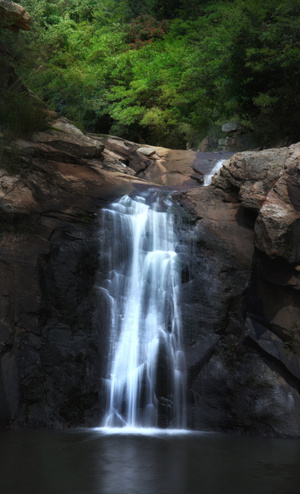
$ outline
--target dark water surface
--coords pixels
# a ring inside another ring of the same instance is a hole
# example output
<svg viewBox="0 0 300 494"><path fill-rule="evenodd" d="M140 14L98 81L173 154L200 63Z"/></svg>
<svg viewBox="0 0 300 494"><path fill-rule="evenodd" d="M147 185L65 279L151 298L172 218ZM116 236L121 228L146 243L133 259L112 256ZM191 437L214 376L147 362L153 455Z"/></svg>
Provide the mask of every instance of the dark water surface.
<svg viewBox="0 0 300 494"><path fill-rule="evenodd" d="M163 434L152 436L125 434L105 434L101 431L84 429L76 432L26 431L0 433L0 494L185 494L295 494L299 492L300 480L300 441L257 438L234 437L215 433L196 433L172 435Z"/></svg>

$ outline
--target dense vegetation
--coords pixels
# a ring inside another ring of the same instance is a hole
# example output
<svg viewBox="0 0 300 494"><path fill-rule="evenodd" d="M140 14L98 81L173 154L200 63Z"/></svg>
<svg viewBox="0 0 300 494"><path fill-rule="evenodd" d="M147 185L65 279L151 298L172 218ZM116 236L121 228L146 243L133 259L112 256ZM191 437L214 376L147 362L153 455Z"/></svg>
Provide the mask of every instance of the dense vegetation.
<svg viewBox="0 0 300 494"><path fill-rule="evenodd" d="M206 134L219 135L223 121L238 120L256 131L258 138L274 144L287 137L291 141L300 140L300 22L300 0L137 0L23 0L21 3L33 17L32 33L20 33L17 37L7 31L6 41L14 55L15 66L26 85L58 111L86 129L94 132L117 134L133 140L184 148L187 142L196 145Z"/></svg>

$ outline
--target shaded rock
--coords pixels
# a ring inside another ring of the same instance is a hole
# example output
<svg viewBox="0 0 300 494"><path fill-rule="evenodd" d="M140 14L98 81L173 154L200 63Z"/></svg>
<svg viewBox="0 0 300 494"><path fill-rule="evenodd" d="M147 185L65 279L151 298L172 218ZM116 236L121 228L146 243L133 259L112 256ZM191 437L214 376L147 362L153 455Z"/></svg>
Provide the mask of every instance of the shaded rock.
<svg viewBox="0 0 300 494"><path fill-rule="evenodd" d="M103 152L102 167L104 170L113 171L117 171L121 173L126 174L133 176L137 175L136 174L132 168L127 165L126 164L123 156L121 156L106 148Z"/></svg>
<svg viewBox="0 0 300 494"><path fill-rule="evenodd" d="M243 127L239 122L227 122L229 123L222 124L222 131L227 133L228 132L233 132L240 131L244 128Z"/></svg>
<svg viewBox="0 0 300 494"><path fill-rule="evenodd" d="M208 187L202 188L194 188L189 191L183 199L183 204L187 201L195 212L197 218L201 220L201 224L208 228L216 237L220 243L218 249L227 248L232 250L233 255L238 256L240 262L249 266L251 264L253 252L253 242L254 234L253 229L248 226L247 221L237 221L237 218L243 217L243 212L240 205L236 202L232 203L227 202L223 202L222 197L215 193L215 191Z"/></svg>
<svg viewBox="0 0 300 494"><path fill-rule="evenodd" d="M51 130L44 132L38 132L33 135L31 141L18 140L16 144L23 154L55 161L60 161L72 163L79 163L82 158L101 158L104 148L103 144L86 136L82 133L77 132L72 132L72 127L68 124L64 125L64 121L58 121L59 126L59 130L55 129L55 122ZM62 130L66 128L66 131Z"/></svg>
<svg viewBox="0 0 300 494"><path fill-rule="evenodd" d="M300 356L299 325L300 318L299 275L294 262L289 263L287 257L276 257L272 259L266 254L253 248L256 225L256 211L263 208L271 194L281 197L288 210L291 206L298 215L297 146L283 150L279 150L278 159L284 157L278 178L274 177L272 162L269 170L265 162L266 153L240 153L225 164L225 172L214 179L217 186L193 188L178 196L186 211L191 211L190 227L196 221L192 236L194 242L192 246L193 260L190 276L184 287L182 310L188 368L188 420L191 427L207 430L224 430L250 434L300 436L300 418L298 410L300 399L299 361ZM249 207L250 191L245 201L243 195L244 182L252 188L255 194L261 196L254 206ZM285 248L297 250L295 239L288 241L287 230L283 235L286 241ZM286 174L291 177L291 184L287 187ZM275 161L277 152L271 150ZM217 185L223 181L223 189ZM250 317L245 321L247 311ZM272 183L267 185L270 176ZM269 194L264 192L270 187Z"/></svg>
<svg viewBox="0 0 300 494"><path fill-rule="evenodd" d="M107 149L121 157L122 161L125 165L129 167L137 174L141 174L140 176L142 177L142 172L151 164L151 160L146 156L145 156L137 152L139 145L122 139L110 136L106 136L103 140L101 137L101 139Z"/></svg>
<svg viewBox="0 0 300 494"><path fill-rule="evenodd" d="M224 142L222 145L226 151L236 151L234 152L242 151L253 148L254 142L253 136L248 129L238 122L229 122L222 125L222 131L228 134L224 140Z"/></svg>
<svg viewBox="0 0 300 494"><path fill-rule="evenodd" d="M192 165L193 172L200 173L203 175L209 175L217 162L221 160L225 160L230 159L233 155L233 153L229 153L221 151L217 152L203 152L197 151L196 155L195 160Z"/></svg>
<svg viewBox="0 0 300 494"><path fill-rule="evenodd" d="M255 243L256 247L271 257L282 257L293 263L299 263L299 190L300 182L299 174L300 144L295 144L287 148L271 149L258 152L251 151L234 155L222 168L212 181L213 185L225 193L223 197L227 200L239 200L244 208L259 212L255 226Z"/></svg>
<svg viewBox="0 0 300 494"><path fill-rule="evenodd" d="M206 152L211 151L216 148L217 148L218 144L218 139L214 137L210 136L206 136L200 143L198 151L202 152Z"/></svg>
<svg viewBox="0 0 300 494"><path fill-rule="evenodd" d="M239 432L245 434L293 436L300 436L300 423L297 409L300 403L298 392L282 378L280 370L272 367L272 363L265 360L253 351L244 349L242 354L231 364L225 361L222 354L214 355L210 360L201 379L196 382L194 386L195 395L199 397L198 419L199 429L202 425L207 430L222 430Z"/></svg>
<svg viewBox="0 0 300 494"><path fill-rule="evenodd" d="M249 330L248 333L249 337L255 341L260 347L260 348L283 364L289 372L299 380L300 380L300 356L291 351L291 346L300 344L300 337L297 342L287 339L284 341L278 336L271 331L261 322L255 319L248 317L247 324Z"/></svg>
<svg viewBox="0 0 300 494"><path fill-rule="evenodd" d="M83 132L70 122L65 119L61 118L57 120L52 125L53 129L58 130L66 134L69 134L73 136L79 136L83 139L85 139ZM92 142L91 139L87 138L85 142ZM43 143L43 134L39 134L42 141ZM38 135L36 135L37 139L36 139L39 143Z"/></svg>
<svg viewBox="0 0 300 494"><path fill-rule="evenodd" d="M237 134L233 133L233 134L226 137L225 139L224 146L224 150L227 151L233 151L235 152L247 150L252 148L255 147L255 140L252 134L248 134L238 133Z"/></svg>

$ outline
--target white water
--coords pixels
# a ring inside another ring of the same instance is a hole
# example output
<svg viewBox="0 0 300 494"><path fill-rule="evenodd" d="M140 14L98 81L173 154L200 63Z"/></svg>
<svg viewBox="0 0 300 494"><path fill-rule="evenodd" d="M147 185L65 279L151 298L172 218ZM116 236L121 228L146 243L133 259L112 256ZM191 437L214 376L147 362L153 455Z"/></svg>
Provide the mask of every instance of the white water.
<svg viewBox="0 0 300 494"><path fill-rule="evenodd" d="M223 162L226 160L222 159L216 163L210 172L210 173L205 175L204 177L203 186L207 186L211 184L212 180L212 177L222 168Z"/></svg>
<svg viewBox="0 0 300 494"><path fill-rule="evenodd" d="M110 240L108 260L109 267L107 286L104 290L110 309L110 332L111 336L109 360L110 364L107 381L108 395L107 412L103 423L103 427L154 427L162 425L174 428L184 428L186 424L185 415L185 383L186 379L185 362L181 338L181 315L179 306L180 284L180 264L175 250L176 244L172 213L161 211L158 197L151 207L147 205L144 197L125 197L102 211L104 223L113 224L113 236ZM165 206L171 206L171 202L164 200Z"/></svg>

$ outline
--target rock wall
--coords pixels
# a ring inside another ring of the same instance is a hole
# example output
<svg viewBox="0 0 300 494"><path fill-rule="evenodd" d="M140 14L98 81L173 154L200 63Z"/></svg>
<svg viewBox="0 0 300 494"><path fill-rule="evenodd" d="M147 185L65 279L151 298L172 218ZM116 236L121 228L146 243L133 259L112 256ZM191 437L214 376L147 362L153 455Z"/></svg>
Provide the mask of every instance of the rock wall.
<svg viewBox="0 0 300 494"><path fill-rule="evenodd" d="M100 377L104 375L107 337L103 320L103 307L99 307L96 278L99 264L98 209L117 196L133 191L142 181L134 177L134 170L123 163L124 157L109 148L115 141L106 144L106 148L101 140L87 136L64 120L56 120L49 131L35 134L30 141L18 141L14 144L17 173L12 175L3 167L0 172L0 409L0 427L67 427L83 425L98 425L103 411L103 383ZM136 147L127 142L128 164L134 166L137 160ZM2 161L2 166L11 165Z"/></svg>
<svg viewBox="0 0 300 494"><path fill-rule="evenodd" d="M300 436L300 341L299 246L300 144L286 148L236 154L225 163L218 176L214 178L212 187L191 189L177 198L191 211L193 219L194 262L191 279L187 281L184 291L184 310L183 314L189 369L189 420L192 427L210 430L223 430L260 435Z"/></svg>
<svg viewBox="0 0 300 494"><path fill-rule="evenodd" d="M174 151L138 145L110 136L85 135L64 119L52 121L52 127L46 132L35 134L30 141L16 141L17 173L9 174L4 167L0 172L0 292L0 427L68 427L99 424L104 411L104 383L108 338L105 319L106 307L100 304L97 289L99 267L98 210L116 197L159 182L173 192L178 230L182 239L178 248L182 261L182 311L188 371L188 425L193 428L255 434L300 437L300 379L299 214L299 144L286 148L236 154L226 162L211 186L202 188L199 162L204 156L192 152Z"/></svg>

